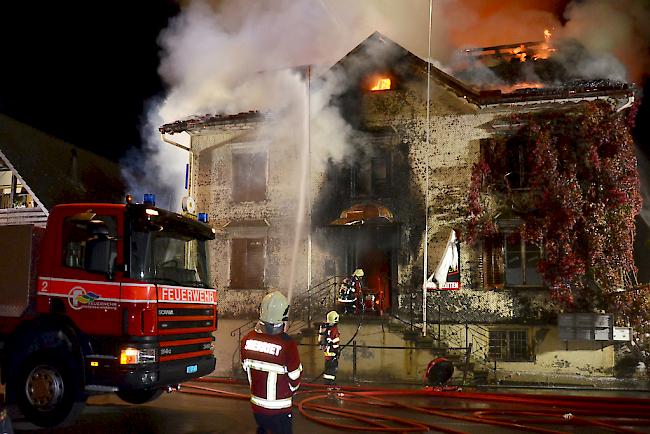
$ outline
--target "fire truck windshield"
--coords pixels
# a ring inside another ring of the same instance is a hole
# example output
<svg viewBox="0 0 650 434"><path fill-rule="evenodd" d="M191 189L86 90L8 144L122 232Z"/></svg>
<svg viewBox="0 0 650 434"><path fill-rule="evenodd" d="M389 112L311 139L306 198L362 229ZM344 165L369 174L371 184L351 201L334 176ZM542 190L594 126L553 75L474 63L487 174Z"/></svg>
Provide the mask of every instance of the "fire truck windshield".
<svg viewBox="0 0 650 434"><path fill-rule="evenodd" d="M141 213L136 213L132 221L132 230L130 236L130 277L147 282L181 286L209 287L207 236L212 234L207 232L196 222L192 222L175 214L162 211L158 216L145 216Z"/></svg>

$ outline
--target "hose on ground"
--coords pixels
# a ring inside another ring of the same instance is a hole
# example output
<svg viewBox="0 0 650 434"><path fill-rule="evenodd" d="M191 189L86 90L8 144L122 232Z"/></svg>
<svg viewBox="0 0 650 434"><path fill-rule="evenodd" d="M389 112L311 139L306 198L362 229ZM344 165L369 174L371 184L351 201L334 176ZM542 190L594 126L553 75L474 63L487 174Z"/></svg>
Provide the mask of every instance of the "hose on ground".
<svg viewBox="0 0 650 434"><path fill-rule="evenodd" d="M439 432L457 434L464 433L453 427L456 420L466 425L488 425L505 429L546 434L574 432L577 427L600 432L639 433L635 428L644 428L650 425L650 399L640 398L539 395L507 393L489 393L432 389L396 389L349 387L344 386L335 392L327 390L325 384L302 384L305 389L294 396L294 405L303 417L321 425L340 430L371 432ZM249 392L240 393L184 383L182 392L226 399L250 400ZM204 378L199 382L245 387L248 383L230 379ZM417 400L436 399L437 406L417 405ZM444 401L444 405L439 404L440 399Z"/></svg>

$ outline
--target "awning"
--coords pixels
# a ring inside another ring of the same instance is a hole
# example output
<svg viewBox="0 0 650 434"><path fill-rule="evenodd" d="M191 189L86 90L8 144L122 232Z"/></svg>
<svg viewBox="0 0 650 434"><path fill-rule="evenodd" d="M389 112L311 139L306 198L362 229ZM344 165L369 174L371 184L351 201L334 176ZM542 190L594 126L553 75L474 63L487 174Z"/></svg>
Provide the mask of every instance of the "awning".
<svg viewBox="0 0 650 434"><path fill-rule="evenodd" d="M341 212L339 218L332 221L329 225L338 226L347 226L367 224L377 224L396 223L392 212L387 207L377 204L356 204L349 208Z"/></svg>

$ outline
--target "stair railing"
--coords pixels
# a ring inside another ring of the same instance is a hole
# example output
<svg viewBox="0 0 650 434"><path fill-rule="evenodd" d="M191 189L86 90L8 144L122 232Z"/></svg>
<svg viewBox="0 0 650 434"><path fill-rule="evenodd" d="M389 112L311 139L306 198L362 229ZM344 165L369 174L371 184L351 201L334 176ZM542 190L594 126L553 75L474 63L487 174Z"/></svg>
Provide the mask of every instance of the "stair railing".
<svg viewBox="0 0 650 434"><path fill-rule="evenodd" d="M292 305L303 307L300 309L291 309L290 313L301 315L301 319L306 323L309 329L312 325L313 317L315 313L324 313L320 311L332 310L335 306L337 293L342 281L346 276L336 276L331 276L307 290L297 295L292 301Z"/></svg>

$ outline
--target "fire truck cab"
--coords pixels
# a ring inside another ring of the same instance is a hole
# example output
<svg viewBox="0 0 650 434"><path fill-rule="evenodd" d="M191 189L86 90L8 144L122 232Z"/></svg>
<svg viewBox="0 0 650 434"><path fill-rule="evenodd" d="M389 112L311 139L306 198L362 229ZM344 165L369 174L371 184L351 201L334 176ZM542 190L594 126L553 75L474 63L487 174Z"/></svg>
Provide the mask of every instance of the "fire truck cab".
<svg viewBox="0 0 650 434"><path fill-rule="evenodd" d="M46 229L25 225L0 227L0 247L4 257L0 264L0 380L6 385L7 401L18 406L25 418L39 426L55 426L67 421L79 411L89 394L115 391L121 399L131 403L145 403L182 382L208 374L214 370L213 333L216 328L216 290L209 287L207 242L215 237L213 229L203 222L147 204L120 204L67 204L54 207L49 216Z"/></svg>

